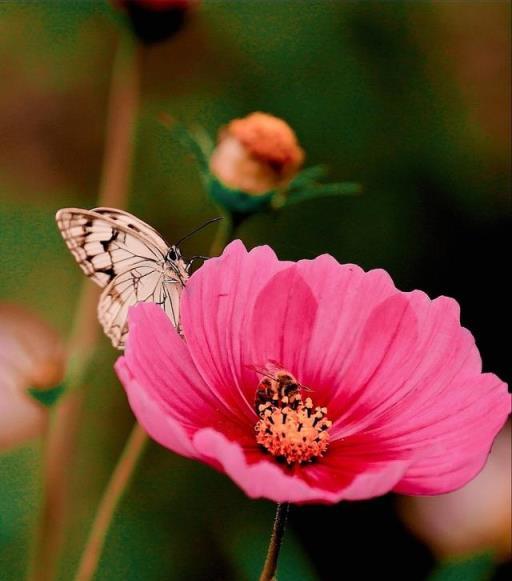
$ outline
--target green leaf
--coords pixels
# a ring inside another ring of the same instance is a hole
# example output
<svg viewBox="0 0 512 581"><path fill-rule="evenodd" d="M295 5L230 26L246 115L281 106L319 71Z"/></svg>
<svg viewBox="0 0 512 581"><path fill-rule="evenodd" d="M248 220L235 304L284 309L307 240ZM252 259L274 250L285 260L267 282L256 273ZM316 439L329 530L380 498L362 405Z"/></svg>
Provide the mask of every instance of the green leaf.
<svg viewBox="0 0 512 581"><path fill-rule="evenodd" d="M63 383L57 385L52 388L48 389L34 388L30 388L27 390L30 396L46 407L52 407L59 399L66 389Z"/></svg>
<svg viewBox="0 0 512 581"><path fill-rule="evenodd" d="M193 132L183 124L173 118L168 118L166 115L163 122L182 146L190 152L198 164L201 175L203 180L207 181L209 177L209 159L211 152L211 141L202 128L198 128Z"/></svg>
<svg viewBox="0 0 512 581"><path fill-rule="evenodd" d="M307 185L313 185L321 179L326 177L328 173L327 167L323 165L316 165L305 169L298 173L289 185L289 190L300 189Z"/></svg>
<svg viewBox="0 0 512 581"><path fill-rule="evenodd" d="M362 191L362 187L360 184L352 182L340 182L342 183L322 184L316 184L315 186L296 191L290 191L283 206L297 203L308 199L321 197L344 196L348 196L359 195Z"/></svg>
<svg viewBox="0 0 512 581"><path fill-rule="evenodd" d="M428 581L487 581L491 579L494 568L494 564L491 553L483 553L485 554L474 555L469 558L463 560L444 562L436 569L430 577Z"/></svg>

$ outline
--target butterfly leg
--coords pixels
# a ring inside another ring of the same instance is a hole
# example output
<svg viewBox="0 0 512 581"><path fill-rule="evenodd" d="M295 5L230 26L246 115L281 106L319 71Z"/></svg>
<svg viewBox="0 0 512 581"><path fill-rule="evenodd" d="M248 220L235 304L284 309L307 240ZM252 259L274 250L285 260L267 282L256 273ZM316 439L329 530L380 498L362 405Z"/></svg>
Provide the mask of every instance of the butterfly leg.
<svg viewBox="0 0 512 581"><path fill-rule="evenodd" d="M195 261L200 260L205 261L210 259L210 257L206 256L193 256L188 262L186 266L186 269L187 273L189 272L191 267Z"/></svg>

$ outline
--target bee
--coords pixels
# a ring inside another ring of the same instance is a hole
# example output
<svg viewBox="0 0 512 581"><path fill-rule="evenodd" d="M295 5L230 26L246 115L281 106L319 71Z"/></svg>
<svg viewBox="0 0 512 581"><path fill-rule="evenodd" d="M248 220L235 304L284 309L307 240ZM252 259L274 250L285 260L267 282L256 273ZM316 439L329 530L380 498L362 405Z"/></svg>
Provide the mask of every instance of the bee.
<svg viewBox="0 0 512 581"><path fill-rule="evenodd" d="M302 401L302 397L301 393L303 389L311 392L311 390L300 384L291 373L287 371L280 365L275 362L271 362L262 369L254 368L257 373L262 376L257 388L255 400L255 409L258 414L260 411L260 406L269 403L274 406L279 407L283 407L287 406L293 409Z"/></svg>

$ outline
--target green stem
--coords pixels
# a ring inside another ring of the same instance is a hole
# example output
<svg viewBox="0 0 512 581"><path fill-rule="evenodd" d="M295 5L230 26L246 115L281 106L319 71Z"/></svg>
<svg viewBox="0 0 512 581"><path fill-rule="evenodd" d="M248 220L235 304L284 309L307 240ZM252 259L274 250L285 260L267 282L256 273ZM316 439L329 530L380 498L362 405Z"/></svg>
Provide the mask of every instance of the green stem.
<svg viewBox="0 0 512 581"><path fill-rule="evenodd" d="M139 424L135 423L121 455L108 483L96 513L90 533L75 577L75 581L89 581L93 576L96 570L107 533L116 509L129 483L146 445L148 438L146 434Z"/></svg>
<svg viewBox="0 0 512 581"><path fill-rule="evenodd" d="M277 507L275 519L266 558L262 572L258 581L271 581L275 579L279 554L284 534L289 508L289 503L279 503Z"/></svg>
<svg viewBox="0 0 512 581"><path fill-rule="evenodd" d="M51 581L55 577L62 547L68 512L68 501L72 461L75 456L76 443L83 398L82 387L84 376L95 348L98 336L98 328L96 310L100 291L89 282L85 280L77 307L70 341L69 354L70 365L66 383L71 388L57 407L45 435L43 465L43 498L33 560L28 577L33 581ZM126 36L120 40L113 66L108 112L104 158L98 205L118 207L124 206L128 191L135 124L139 99L139 76L141 51L134 44L130 37Z"/></svg>
<svg viewBox="0 0 512 581"><path fill-rule="evenodd" d="M135 471L148 439L144 431L139 425L135 424L104 492L94 519L92 527L75 577L75 581L90 581L95 573L109 528L116 509ZM231 222L228 217L225 221L221 221L210 250L210 255L220 254L233 233Z"/></svg>

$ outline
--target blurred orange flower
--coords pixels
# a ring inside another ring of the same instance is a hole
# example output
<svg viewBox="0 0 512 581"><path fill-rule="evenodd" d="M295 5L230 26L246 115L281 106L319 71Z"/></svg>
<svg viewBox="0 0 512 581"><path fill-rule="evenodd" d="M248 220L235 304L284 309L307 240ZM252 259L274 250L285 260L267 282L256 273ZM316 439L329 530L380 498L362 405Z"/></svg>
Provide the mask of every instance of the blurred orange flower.
<svg viewBox="0 0 512 581"><path fill-rule="evenodd" d="M8 449L38 435L43 429L47 410L27 393L28 388L43 389L53 387L62 380L64 372L64 352L62 344L56 332L37 316L18 306L11 304L0 304L0 450Z"/></svg>
<svg viewBox="0 0 512 581"><path fill-rule="evenodd" d="M304 160L304 150L299 146L295 133L285 121L269 114L259 112L255 112L242 119L235 119L219 132L218 143L210 159L210 169L213 175L226 186L255 195L260 195L287 185L300 169Z"/></svg>
<svg viewBox="0 0 512 581"><path fill-rule="evenodd" d="M439 557L455 556L490 550L503 559L510 557L512 544L511 519L512 504L511 497L512 476L511 467L511 426L509 422L502 430L495 441L487 463L481 473L464 487L454 492L434 497L405 497L400 499L400 509L405 522L414 533L431 547Z"/></svg>

